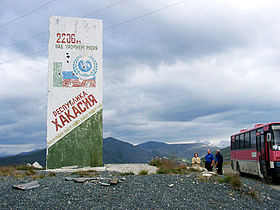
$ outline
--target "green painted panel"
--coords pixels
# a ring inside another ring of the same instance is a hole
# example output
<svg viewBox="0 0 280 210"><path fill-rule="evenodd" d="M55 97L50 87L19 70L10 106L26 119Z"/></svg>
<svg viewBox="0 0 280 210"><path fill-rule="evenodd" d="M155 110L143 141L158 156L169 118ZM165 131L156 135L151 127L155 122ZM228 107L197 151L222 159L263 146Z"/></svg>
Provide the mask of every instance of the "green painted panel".
<svg viewBox="0 0 280 210"><path fill-rule="evenodd" d="M103 165L103 109L102 109L96 113L77 127L63 137L57 142L48 148L47 161L47 168L49 169L60 168L66 166L72 166L77 165L81 167L89 166L94 167Z"/></svg>
<svg viewBox="0 0 280 210"><path fill-rule="evenodd" d="M53 62L53 86L56 87L62 87L63 83L62 82L62 62Z"/></svg>

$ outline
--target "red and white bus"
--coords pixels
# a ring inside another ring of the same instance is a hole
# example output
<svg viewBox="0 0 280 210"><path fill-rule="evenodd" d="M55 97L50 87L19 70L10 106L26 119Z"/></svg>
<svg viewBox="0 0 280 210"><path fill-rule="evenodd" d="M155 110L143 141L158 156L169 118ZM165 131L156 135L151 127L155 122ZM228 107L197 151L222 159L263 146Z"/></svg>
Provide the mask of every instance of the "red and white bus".
<svg viewBox="0 0 280 210"><path fill-rule="evenodd" d="M259 176L263 178L272 177L280 177L280 122L273 123L261 124L257 124L251 129L246 129L242 130L238 133L231 136L231 165L232 169L241 173L245 173L252 174Z"/></svg>

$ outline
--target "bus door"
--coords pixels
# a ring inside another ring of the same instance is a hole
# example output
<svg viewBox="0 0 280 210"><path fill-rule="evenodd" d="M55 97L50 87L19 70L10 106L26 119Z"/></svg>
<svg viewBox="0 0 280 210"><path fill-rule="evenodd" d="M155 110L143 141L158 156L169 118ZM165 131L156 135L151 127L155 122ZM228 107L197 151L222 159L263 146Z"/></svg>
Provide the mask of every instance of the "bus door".
<svg viewBox="0 0 280 210"><path fill-rule="evenodd" d="M267 178L266 162L266 151L265 146L264 135L259 133L257 133L256 137L256 141L257 151L259 154L259 160L261 172L265 178L266 176Z"/></svg>

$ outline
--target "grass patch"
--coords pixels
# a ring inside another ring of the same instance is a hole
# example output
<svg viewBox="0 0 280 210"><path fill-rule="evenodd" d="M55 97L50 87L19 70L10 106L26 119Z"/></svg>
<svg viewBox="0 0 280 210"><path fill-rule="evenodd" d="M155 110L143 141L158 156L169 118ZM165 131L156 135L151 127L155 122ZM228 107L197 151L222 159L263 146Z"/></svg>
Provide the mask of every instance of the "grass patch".
<svg viewBox="0 0 280 210"><path fill-rule="evenodd" d="M36 170L35 172L34 168L30 167L26 170L25 175L30 176L35 175L36 174Z"/></svg>
<svg viewBox="0 0 280 210"><path fill-rule="evenodd" d="M257 192L251 189L249 192L246 193L252 197L252 198L257 199Z"/></svg>
<svg viewBox="0 0 280 210"><path fill-rule="evenodd" d="M146 170L141 170L138 175L148 175L148 171Z"/></svg>
<svg viewBox="0 0 280 210"><path fill-rule="evenodd" d="M55 177L56 175L57 174L53 172L49 172L48 175L48 177Z"/></svg>
<svg viewBox="0 0 280 210"><path fill-rule="evenodd" d="M33 167L21 166L2 166L4 167L0 167L0 176L12 176L17 179L21 179L23 177L32 176L36 175L36 172Z"/></svg>
<svg viewBox="0 0 280 210"><path fill-rule="evenodd" d="M200 175L196 177L198 178L198 180L202 182L206 182L207 181L207 177Z"/></svg>
<svg viewBox="0 0 280 210"><path fill-rule="evenodd" d="M224 178L223 179L219 177L218 180L219 183L226 183L230 185L232 189L239 191L243 190L242 189L242 183L240 177L235 174L225 174Z"/></svg>
<svg viewBox="0 0 280 210"><path fill-rule="evenodd" d="M126 172L124 173L120 173L120 176L125 176L132 175L136 175L132 172Z"/></svg>
<svg viewBox="0 0 280 210"><path fill-rule="evenodd" d="M28 170L31 168L34 168L32 166L20 165L21 166L16 166L16 169L19 170L27 171Z"/></svg>
<svg viewBox="0 0 280 210"><path fill-rule="evenodd" d="M240 177L235 175L236 176L232 176L232 178L230 180L230 185L234 190L241 191L242 187L242 185Z"/></svg>
<svg viewBox="0 0 280 210"><path fill-rule="evenodd" d="M76 175L82 177L92 177L96 175L94 174L92 174L92 170L88 171L77 171L70 174L72 175Z"/></svg>
<svg viewBox="0 0 280 210"><path fill-rule="evenodd" d="M15 170L15 166L2 166L4 167L0 167L0 176L12 176Z"/></svg>
<svg viewBox="0 0 280 210"><path fill-rule="evenodd" d="M31 179L42 179L46 177L46 175L44 174L35 174L31 176Z"/></svg>
<svg viewBox="0 0 280 210"><path fill-rule="evenodd" d="M39 177L39 179L42 179L46 177L46 175L45 174L41 174Z"/></svg>

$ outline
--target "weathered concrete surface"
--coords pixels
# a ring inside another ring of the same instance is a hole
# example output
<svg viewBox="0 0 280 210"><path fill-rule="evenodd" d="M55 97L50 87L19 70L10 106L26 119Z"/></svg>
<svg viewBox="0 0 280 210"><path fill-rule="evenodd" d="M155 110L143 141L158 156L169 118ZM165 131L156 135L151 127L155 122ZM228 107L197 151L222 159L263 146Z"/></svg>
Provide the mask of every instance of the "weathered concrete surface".
<svg viewBox="0 0 280 210"><path fill-rule="evenodd" d="M87 166L102 166L103 162L103 132L102 123L103 117L102 110L100 110L69 133L63 137L57 142L48 148L47 163L47 168L50 169L60 168L64 166L70 165L76 165L80 167Z"/></svg>
<svg viewBox="0 0 280 210"><path fill-rule="evenodd" d="M23 190L29 190L40 186L38 182L39 181L33 181L28 183L17 185L13 185L13 188Z"/></svg>

